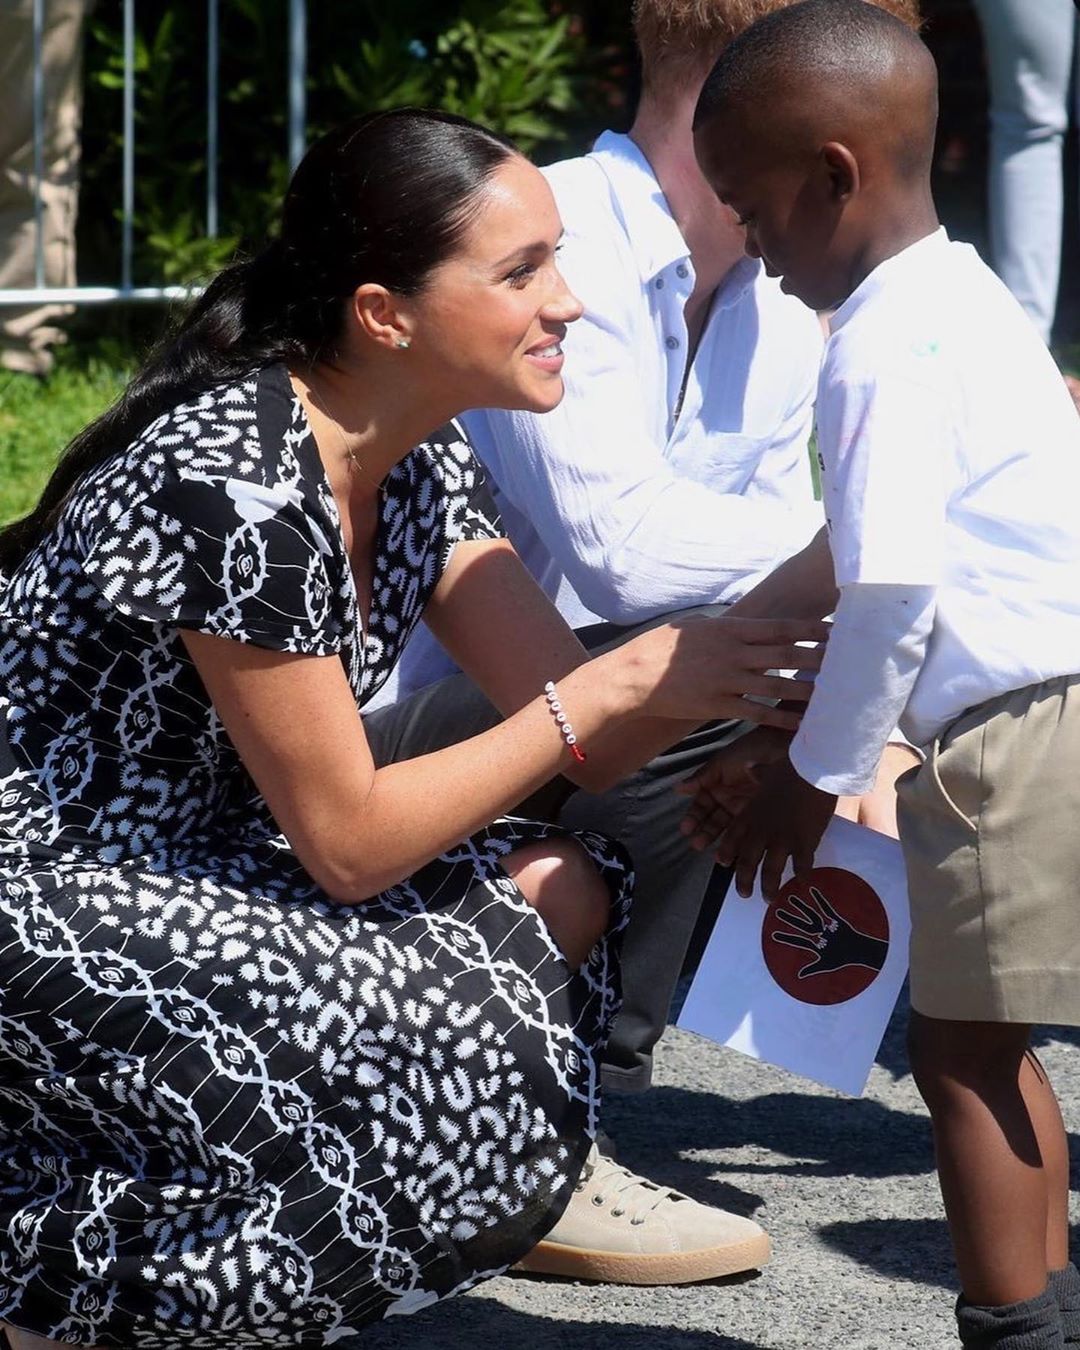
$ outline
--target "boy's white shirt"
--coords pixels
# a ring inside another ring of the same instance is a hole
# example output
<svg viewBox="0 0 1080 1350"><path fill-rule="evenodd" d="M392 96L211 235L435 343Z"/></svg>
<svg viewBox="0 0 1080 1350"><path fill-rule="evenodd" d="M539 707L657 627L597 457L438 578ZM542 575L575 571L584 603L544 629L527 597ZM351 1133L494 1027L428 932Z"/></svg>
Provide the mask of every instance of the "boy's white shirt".
<svg viewBox="0 0 1080 1350"><path fill-rule="evenodd" d="M872 769L896 722L918 746L928 746L963 711L1010 690L1080 670L1080 421L1051 357L1020 306L970 246L952 242L941 229L875 268L833 317L818 392L817 415L825 508L840 595L830 647L790 757L800 775L826 790L854 794L872 787Z"/></svg>
<svg viewBox="0 0 1080 1350"><path fill-rule="evenodd" d="M886 743L904 743L896 728L922 664L934 616L935 588L865 584L843 588L823 662L809 710L789 751L794 766L803 778L825 791L845 796L860 796L874 787L881 750ZM867 663L866 653L886 653L877 664Z"/></svg>

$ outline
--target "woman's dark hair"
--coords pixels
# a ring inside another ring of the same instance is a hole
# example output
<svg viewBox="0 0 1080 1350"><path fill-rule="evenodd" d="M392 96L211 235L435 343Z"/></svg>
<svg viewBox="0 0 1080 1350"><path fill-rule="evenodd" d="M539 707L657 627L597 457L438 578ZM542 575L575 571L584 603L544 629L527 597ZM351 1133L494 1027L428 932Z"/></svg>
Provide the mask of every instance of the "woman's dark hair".
<svg viewBox="0 0 1080 1350"><path fill-rule="evenodd" d="M0 530L0 572L11 572L55 522L75 485L91 467L132 442L156 417L204 391L281 360L301 368L335 356L343 327L346 299L363 283L377 283L403 296L419 293L432 269L452 254L479 205L482 186L516 150L509 141L463 118L433 110L403 108L362 116L323 136L307 151L286 192L278 236L252 259L235 262L216 275L176 327L153 352L112 407L79 433L65 449L33 512Z"/></svg>

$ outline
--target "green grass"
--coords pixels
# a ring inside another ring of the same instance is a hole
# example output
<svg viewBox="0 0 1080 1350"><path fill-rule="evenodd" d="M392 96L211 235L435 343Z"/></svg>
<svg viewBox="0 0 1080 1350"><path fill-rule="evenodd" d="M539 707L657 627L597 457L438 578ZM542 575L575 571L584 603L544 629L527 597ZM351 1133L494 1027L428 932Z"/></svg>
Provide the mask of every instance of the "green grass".
<svg viewBox="0 0 1080 1350"><path fill-rule="evenodd" d="M0 370L0 523L20 517L34 505L57 457L72 436L116 399L134 365L133 349L112 339L80 343L59 350L54 371L44 380Z"/></svg>

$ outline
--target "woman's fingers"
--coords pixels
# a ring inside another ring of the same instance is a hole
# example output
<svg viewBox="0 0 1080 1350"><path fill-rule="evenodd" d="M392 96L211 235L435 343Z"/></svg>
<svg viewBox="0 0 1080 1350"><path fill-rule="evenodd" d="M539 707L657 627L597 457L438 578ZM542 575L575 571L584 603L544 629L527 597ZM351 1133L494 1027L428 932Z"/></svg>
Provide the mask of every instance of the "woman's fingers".
<svg viewBox="0 0 1080 1350"><path fill-rule="evenodd" d="M812 695L814 686L812 682L779 675L747 673L741 680L744 693L769 698L783 699L803 703L807 702Z"/></svg>
<svg viewBox="0 0 1080 1350"><path fill-rule="evenodd" d="M815 671L820 668L822 657L821 645L828 639L828 624L813 620L757 620L689 615L663 626L669 638L674 633L679 644L686 643L685 654L697 657L710 655L720 669L746 669L760 671L771 669L793 669Z"/></svg>
<svg viewBox="0 0 1080 1350"><path fill-rule="evenodd" d="M749 669L763 672L771 670L796 670L816 672L820 670L826 648L822 645L810 646L792 645L784 646L748 644L743 652Z"/></svg>
<svg viewBox="0 0 1080 1350"><path fill-rule="evenodd" d="M730 649L734 653L732 660L741 668L763 672L771 670L798 670L815 671L820 670L827 644L761 644L740 642L736 648Z"/></svg>
<svg viewBox="0 0 1080 1350"><path fill-rule="evenodd" d="M723 616L716 622L733 626L739 637L748 643L771 645L781 644L788 646L801 642L826 642L832 625L822 620L794 619L746 619L733 616Z"/></svg>
<svg viewBox="0 0 1080 1350"><path fill-rule="evenodd" d="M773 727L793 732L798 730L802 715L800 711L779 707L749 699L738 700L738 710L732 714L733 717L760 725Z"/></svg>
<svg viewBox="0 0 1080 1350"><path fill-rule="evenodd" d="M825 644L802 645L800 641L784 642L776 640L768 642L747 641L742 629L734 631L717 627L711 631L710 642L688 649L688 654L714 661L717 669L729 672L746 671L763 673L772 670L795 670L813 672L820 670L825 652Z"/></svg>
<svg viewBox="0 0 1080 1350"><path fill-rule="evenodd" d="M733 717L788 731L798 730L798 718L789 711L760 710L742 701L744 695L799 704L807 702L812 693L812 683L768 672L783 670L818 671L823 655L818 647L796 645L806 641L820 642L827 637L828 625L816 620L750 620L688 615L661 626L635 640L654 647L661 662L654 712L675 717Z"/></svg>

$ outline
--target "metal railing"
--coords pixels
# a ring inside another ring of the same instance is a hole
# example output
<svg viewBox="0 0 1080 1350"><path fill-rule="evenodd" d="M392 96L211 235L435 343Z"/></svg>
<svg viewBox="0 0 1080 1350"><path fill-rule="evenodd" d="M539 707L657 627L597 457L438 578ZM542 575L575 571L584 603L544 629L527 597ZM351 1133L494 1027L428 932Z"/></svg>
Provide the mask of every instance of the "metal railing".
<svg viewBox="0 0 1080 1350"><path fill-rule="evenodd" d="M119 286L48 287L45 283L44 207L43 203L45 106L44 99L43 38L46 0L32 0L33 43L32 101L35 244L35 283L33 287L0 289L0 305L39 303L103 303L121 301L156 301L184 298L196 293L198 288L179 286L135 286L133 282L135 167L135 0L123 0L123 58L122 193ZM306 0L288 0L288 159L291 170L298 164L305 148L307 39ZM207 115L206 231L209 238L217 237L219 226L218 198L219 116L219 0L207 0Z"/></svg>

